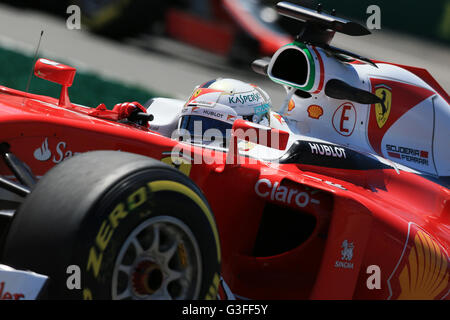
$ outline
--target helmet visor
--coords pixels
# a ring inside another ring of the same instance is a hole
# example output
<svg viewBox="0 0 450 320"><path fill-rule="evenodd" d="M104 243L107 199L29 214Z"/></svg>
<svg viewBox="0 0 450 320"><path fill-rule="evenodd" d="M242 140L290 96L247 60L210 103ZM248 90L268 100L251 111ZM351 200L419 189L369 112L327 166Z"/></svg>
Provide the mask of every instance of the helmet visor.
<svg viewBox="0 0 450 320"><path fill-rule="evenodd" d="M197 115L186 115L181 117L179 129L183 129L189 132L190 136L192 142L207 143L217 143L217 145L222 147L226 144L226 139L230 136L232 127L231 123L226 122L215 119L210 118Z"/></svg>

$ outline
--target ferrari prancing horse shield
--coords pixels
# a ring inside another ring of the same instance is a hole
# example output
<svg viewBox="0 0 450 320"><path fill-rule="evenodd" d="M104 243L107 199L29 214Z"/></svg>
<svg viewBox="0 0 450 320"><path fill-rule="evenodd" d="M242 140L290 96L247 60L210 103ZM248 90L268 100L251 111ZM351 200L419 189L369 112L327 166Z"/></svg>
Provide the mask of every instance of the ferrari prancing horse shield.
<svg viewBox="0 0 450 320"><path fill-rule="evenodd" d="M375 104L375 114L377 123L379 128L382 128L387 121L391 110L392 92L391 88L383 84L375 86L375 95L379 97L384 102Z"/></svg>

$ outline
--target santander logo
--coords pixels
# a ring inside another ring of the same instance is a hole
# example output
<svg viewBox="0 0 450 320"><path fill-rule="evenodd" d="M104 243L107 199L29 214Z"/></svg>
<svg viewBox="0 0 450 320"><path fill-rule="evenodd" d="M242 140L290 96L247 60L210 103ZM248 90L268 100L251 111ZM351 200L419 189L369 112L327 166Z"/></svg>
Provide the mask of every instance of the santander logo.
<svg viewBox="0 0 450 320"><path fill-rule="evenodd" d="M52 152L49 146L48 141L48 137L46 137L41 146L34 150L33 156L37 160L44 162L50 160L50 158L53 163L57 164L79 153L80 152L75 152L68 150L66 142L62 141L58 142L54 151Z"/></svg>
<svg viewBox="0 0 450 320"><path fill-rule="evenodd" d="M45 161L49 160L51 156L51 152L48 147L48 138L46 138L41 147L36 149L33 154L36 159L40 161Z"/></svg>

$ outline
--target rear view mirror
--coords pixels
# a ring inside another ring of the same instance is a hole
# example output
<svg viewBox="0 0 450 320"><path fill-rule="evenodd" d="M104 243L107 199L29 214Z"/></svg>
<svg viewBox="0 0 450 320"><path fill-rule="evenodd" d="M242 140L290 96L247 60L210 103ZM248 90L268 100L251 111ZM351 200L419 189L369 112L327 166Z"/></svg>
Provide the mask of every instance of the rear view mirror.
<svg viewBox="0 0 450 320"><path fill-rule="evenodd" d="M46 59L40 59L36 62L34 72L37 77L69 87L71 86L76 73L76 69L72 67L65 65L61 64L57 62Z"/></svg>
<svg viewBox="0 0 450 320"><path fill-rule="evenodd" d="M265 58L254 60L251 65L253 71L261 75L266 76L268 75L268 68L270 64L270 58L266 57Z"/></svg>
<svg viewBox="0 0 450 320"><path fill-rule="evenodd" d="M76 69L72 67L65 65L59 63L51 60L41 58L37 61L35 65L34 72L36 76L45 80L53 82L62 85L62 89L59 101L59 106L70 106L70 101L68 95L67 88L71 86L76 73Z"/></svg>

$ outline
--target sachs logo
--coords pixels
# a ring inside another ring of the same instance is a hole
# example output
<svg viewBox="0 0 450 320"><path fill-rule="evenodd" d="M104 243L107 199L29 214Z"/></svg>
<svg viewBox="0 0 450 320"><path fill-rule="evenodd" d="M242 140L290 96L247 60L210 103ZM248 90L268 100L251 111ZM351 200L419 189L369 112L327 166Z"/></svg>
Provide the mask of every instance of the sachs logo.
<svg viewBox="0 0 450 320"><path fill-rule="evenodd" d="M348 240L344 240L341 245L342 250L341 251L341 259L336 261L334 266L335 268L352 269L354 268L354 265L352 261L354 255L353 251L355 247L353 242L349 242Z"/></svg>
<svg viewBox="0 0 450 320"><path fill-rule="evenodd" d="M375 104L375 110L376 120L379 128L382 128L388 120L391 109L392 95L392 89L384 84L380 84L375 87L375 95L379 97L383 102Z"/></svg>

